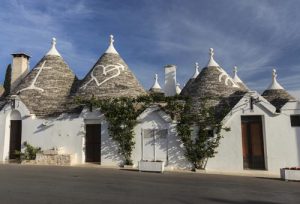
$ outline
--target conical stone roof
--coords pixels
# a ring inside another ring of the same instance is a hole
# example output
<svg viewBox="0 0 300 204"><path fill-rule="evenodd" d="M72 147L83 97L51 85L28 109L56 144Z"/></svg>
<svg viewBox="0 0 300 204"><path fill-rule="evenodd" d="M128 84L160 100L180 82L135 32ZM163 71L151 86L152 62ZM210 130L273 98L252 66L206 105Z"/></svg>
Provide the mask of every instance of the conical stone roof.
<svg viewBox="0 0 300 204"><path fill-rule="evenodd" d="M199 65L196 61L195 66L195 71L193 75L188 81L181 91L180 93L183 95L187 95L189 92L189 90L192 84L195 80L199 74Z"/></svg>
<svg viewBox="0 0 300 204"><path fill-rule="evenodd" d="M212 47L210 50L210 59L206 67L202 69L197 77L190 87L186 92L182 93L182 95L191 97L192 101L192 110L196 113L205 106L205 108L214 107L216 112L216 116L221 116L225 111L234 107L238 101L242 98L245 93L234 81L220 66L214 59L214 53Z"/></svg>
<svg viewBox="0 0 300 204"><path fill-rule="evenodd" d="M1 84L0 87L0 97L4 94L4 90L5 91L3 86Z"/></svg>
<svg viewBox="0 0 300 204"><path fill-rule="evenodd" d="M276 107L277 111L278 111L289 101L295 101L296 99L287 92L277 81L277 74L275 69L273 69L272 76L272 82L267 89L263 92L262 96L266 99L273 105Z"/></svg>
<svg viewBox="0 0 300 204"><path fill-rule="evenodd" d="M110 37L110 45L106 51L99 59L90 71L82 81L77 91L76 95L85 98L89 98L93 97L97 99L124 97L136 97L140 95L146 94L146 92L132 72L116 50L113 44L114 40L112 34Z"/></svg>
<svg viewBox="0 0 300 204"><path fill-rule="evenodd" d="M52 46L50 50L37 64L30 72L22 81L19 85L14 92L19 95L22 102L27 106L31 113L39 117L46 117L57 116L64 112L68 112L69 108L66 104L69 103L69 96L72 91L73 87L77 80L77 78L58 52L55 47L56 43L56 39L54 37L52 41Z"/></svg>
<svg viewBox="0 0 300 204"><path fill-rule="evenodd" d="M238 72L237 68L238 70L237 66L234 66L233 71L234 74L233 77L234 82L242 89L245 91L249 91L250 90L239 77L237 73Z"/></svg>

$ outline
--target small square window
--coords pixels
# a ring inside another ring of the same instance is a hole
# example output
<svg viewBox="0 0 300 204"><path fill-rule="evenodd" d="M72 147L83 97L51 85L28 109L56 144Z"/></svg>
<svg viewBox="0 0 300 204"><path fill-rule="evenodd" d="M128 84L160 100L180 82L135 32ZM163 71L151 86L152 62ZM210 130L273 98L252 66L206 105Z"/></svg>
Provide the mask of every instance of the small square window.
<svg viewBox="0 0 300 204"><path fill-rule="evenodd" d="M290 116L291 122L291 126L294 127L300 127L300 115L292 115Z"/></svg>
<svg viewBox="0 0 300 204"><path fill-rule="evenodd" d="M214 130L212 128L211 130L207 130L208 134L208 137L212 137L210 138L214 137Z"/></svg>

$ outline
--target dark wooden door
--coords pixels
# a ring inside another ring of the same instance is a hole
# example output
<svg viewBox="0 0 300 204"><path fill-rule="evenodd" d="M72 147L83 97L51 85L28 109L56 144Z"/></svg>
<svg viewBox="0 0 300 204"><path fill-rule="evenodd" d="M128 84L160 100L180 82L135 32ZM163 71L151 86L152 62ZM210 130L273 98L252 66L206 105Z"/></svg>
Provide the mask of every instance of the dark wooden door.
<svg viewBox="0 0 300 204"><path fill-rule="evenodd" d="M244 169L265 169L264 150L263 136L262 127L262 121L261 116L242 116L242 133L243 153L243 157Z"/></svg>
<svg viewBox="0 0 300 204"><path fill-rule="evenodd" d="M101 125L99 124L87 124L86 127L86 142L85 146L86 158L86 162L99 162L100 164L101 158Z"/></svg>
<svg viewBox="0 0 300 204"><path fill-rule="evenodd" d="M22 121L20 120L11 120L10 125L10 144L9 155L9 159L16 159L15 152L16 150L19 151L21 150L21 139L22 125Z"/></svg>

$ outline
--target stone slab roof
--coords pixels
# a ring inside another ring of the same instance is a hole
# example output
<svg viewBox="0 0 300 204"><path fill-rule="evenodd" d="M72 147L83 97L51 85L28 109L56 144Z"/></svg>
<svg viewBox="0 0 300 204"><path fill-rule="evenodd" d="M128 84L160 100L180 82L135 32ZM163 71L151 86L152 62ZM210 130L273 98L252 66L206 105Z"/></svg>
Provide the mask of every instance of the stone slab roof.
<svg viewBox="0 0 300 204"><path fill-rule="evenodd" d="M195 78L190 78L186 84L183 88L181 92L181 95L188 95L189 91L190 93L190 89L192 85L192 84L195 80Z"/></svg>
<svg viewBox="0 0 300 204"><path fill-rule="evenodd" d="M77 91L76 95L82 97L86 98L90 98L94 96L97 99L111 98L115 98L124 96L129 97L136 97L140 95L146 94L146 92L140 84L135 76L124 61L119 54L115 53L104 53L99 59L90 71L82 81Z"/></svg>
<svg viewBox="0 0 300 204"><path fill-rule="evenodd" d="M7 102L7 100L6 99L2 97L2 99L0 96L0 111L1 111Z"/></svg>
<svg viewBox="0 0 300 204"><path fill-rule="evenodd" d="M5 89L4 88L1 84L0 86L0 98L4 93Z"/></svg>
<svg viewBox="0 0 300 204"><path fill-rule="evenodd" d="M202 106L209 107L214 107L216 111L217 116L221 114L224 110L228 110L232 109L245 94L246 92L238 86L228 74L220 67L212 66L202 69L197 78L193 81L190 81L190 85L187 85L182 92L182 96L188 96L192 98L193 106L193 112L197 113Z"/></svg>
<svg viewBox="0 0 300 204"><path fill-rule="evenodd" d="M279 110L289 101L293 101L297 100L286 91L287 90L281 89L268 89L263 92L262 96L266 99L273 105L275 106L277 110Z"/></svg>
<svg viewBox="0 0 300 204"><path fill-rule="evenodd" d="M151 93L164 93L162 89L156 88L150 88L149 91Z"/></svg>
<svg viewBox="0 0 300 204"><path fill-rule="evenodd" d="M76 107L66 105L70 103L70 95L75 88L77 81L76 77L69 67L65 62L61 56L53 55L47 55L43 57L31 71L22 81L18 87L14 90L14 94L18 94L23 103L27 106L31 113L39 117L54 117L59 115L62 113L69 112Z"/></svg>
<svg viewBox="0 0 300 204"><path fill-rule="evenodd" d="M237 66L234 66L233 71L233 75L234 73L232 80L233 78L234 82L243 90L246 91L250 91L250 90L245 84L239 77L237 73L238 71L238 70Z"/></svg>
<svg viewBox="0 0 300 204"><path fill-rule="evenodd" d="M250 89L242 82L236 82L237 84L240 88L241 89L245 91L250 91Z"/></svg>

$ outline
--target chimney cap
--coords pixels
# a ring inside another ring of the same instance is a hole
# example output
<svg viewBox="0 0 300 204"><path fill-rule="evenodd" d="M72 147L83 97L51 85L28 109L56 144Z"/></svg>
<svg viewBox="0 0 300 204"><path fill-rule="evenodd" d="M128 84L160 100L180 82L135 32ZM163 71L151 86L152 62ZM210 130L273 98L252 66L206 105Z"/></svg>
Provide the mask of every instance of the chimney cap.
<svg viewBox="0 0 300 204"><path fill-rule="evenodd" d="M30 56L22 52L18 52L16 53L15 53L10 54L14 57L24 57L28 59L32 56Z"/></svg>
<svg viewBox="0 0 300 204"><path fill-rule="evenodd" d="M176 65L172 64L168 64L164 66L165 68L172 67L176 67Z"/></svg>

